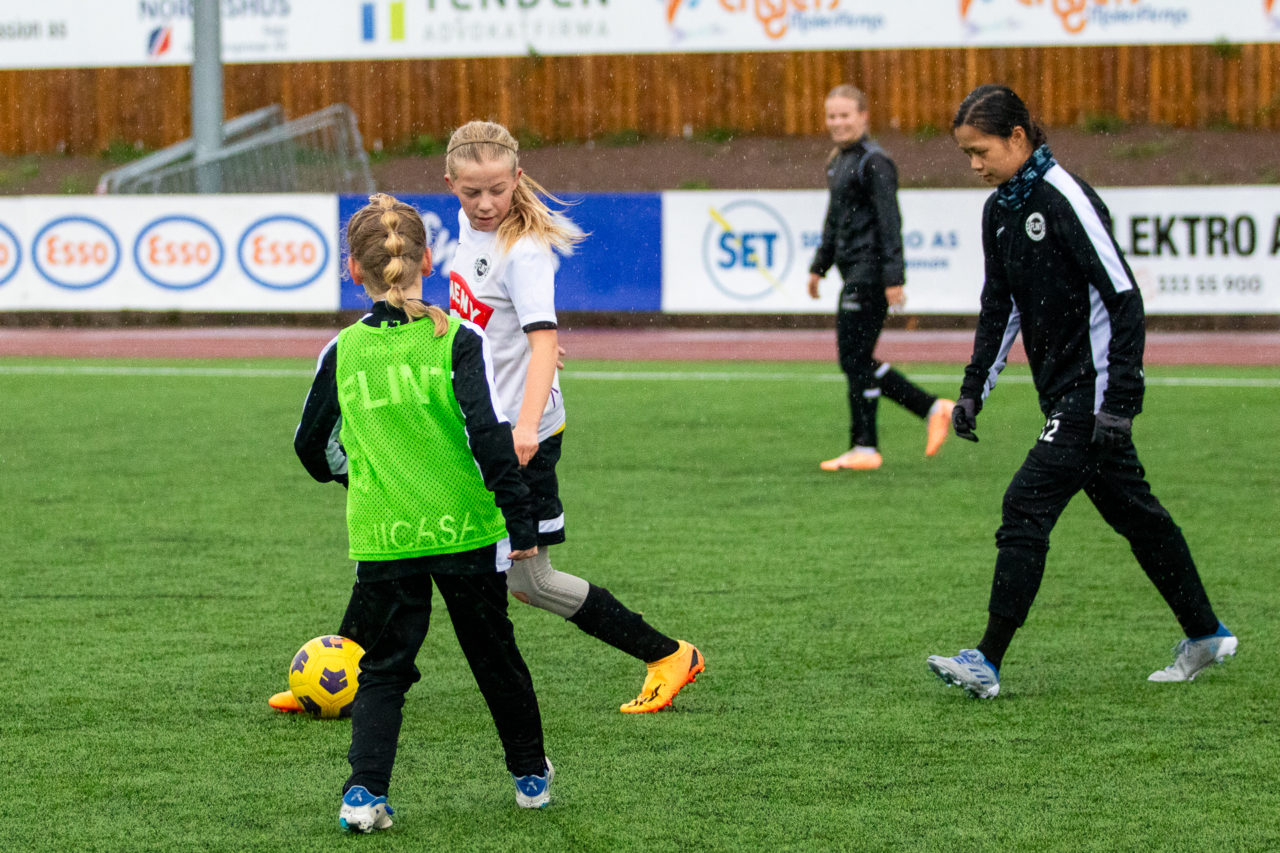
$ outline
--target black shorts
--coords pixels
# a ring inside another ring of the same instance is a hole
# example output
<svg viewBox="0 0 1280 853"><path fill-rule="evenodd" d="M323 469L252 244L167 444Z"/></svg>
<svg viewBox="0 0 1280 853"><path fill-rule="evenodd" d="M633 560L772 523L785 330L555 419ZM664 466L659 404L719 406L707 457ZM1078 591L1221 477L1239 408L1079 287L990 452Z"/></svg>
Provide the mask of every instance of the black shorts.
<svg viewBox="0 0 1280 853"><path fill-rule="evenodd" d="M520 469L525 483L530 490L533 514L538 523L538 545L543 547L565 542L564 513L558 491L558 481L555 470L561 455L563 430L540 442L539 448L526 467Z"/></svg>

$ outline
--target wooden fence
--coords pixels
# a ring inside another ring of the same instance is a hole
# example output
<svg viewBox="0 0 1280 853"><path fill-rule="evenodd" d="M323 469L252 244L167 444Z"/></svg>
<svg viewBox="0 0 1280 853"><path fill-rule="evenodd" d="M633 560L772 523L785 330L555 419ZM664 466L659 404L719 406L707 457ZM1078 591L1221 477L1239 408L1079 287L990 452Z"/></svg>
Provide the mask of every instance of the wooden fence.
<svg viewBox="0 0 1280 853"><path fill-rule="evenodd" d="M684 54L344 62L225 66L225 104L228 117L279 102L291 118L342 101L357 111L366 145L393 148L425 135L443 137L453 126L473 118L489 118L550 142L628 134L666 136L722 130L759 135L823 134L821 99L837 83L850 81L868 91L878 122L900 129L947 128L956 105L971 88L985 82L1005 82L1020 92L1044 124L1061 126L1092 118L1185 127L1277 128L1280 124L1280 44L1131 46L727 54ZM0 71L0 154L55 152L93 154L120 143L156 148L190 136L189 69L182 67Z"/></svg>

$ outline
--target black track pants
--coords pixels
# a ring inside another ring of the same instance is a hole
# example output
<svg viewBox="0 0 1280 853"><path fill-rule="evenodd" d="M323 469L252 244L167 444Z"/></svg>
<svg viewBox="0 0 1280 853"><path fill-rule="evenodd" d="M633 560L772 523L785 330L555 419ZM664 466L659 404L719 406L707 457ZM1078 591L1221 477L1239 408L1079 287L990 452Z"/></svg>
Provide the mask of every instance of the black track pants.
<svg viewBox="0 0 1280 853"><path fill-rule="evenodd" d="M530 675L516 644L508 614L505 575L495 572L475 575L417 574L397 579L358 583L345 621L359 626L359 642L366 648L352 718L352 741L348 756L353 771L342 790L361 784L375 796L386 795L395 759L405 694L421 676L414 662L429 628L433 580L444 599L459 643L494 720L504 751L508 770L518 776L544 773L544 751L540 714Z"/></svg>
<svg viewBox="0 0 1280 853"><path fill-rule="evenodd" d="M1072 496L1083 490L1107 523L1129 542L1132 552L1175 615L1187 636L1200 636L1214 632L1218 623L1180 528L1151 491L1132 442L1113 452L1089 445L1093 418L1085 416L1073 419L1051 418L1004 494L1002 523L996 535L998 553L988 610L1019 625L1024 622L1042 581L1050 533Z"/></svg>
<svg viewBox="0 0 1280 853"><path fill-rule="evenodd" d="M879 298L867 297L867 286L855 287L846 286L842 291L836 318L837 344L841 369L846 374L848 399L851 417L850 446L878 447L877 406L882 394L922 418L926 417L936 397L913 384L901 373L874 358L875 348L889 307L881 291Z"/></svg>

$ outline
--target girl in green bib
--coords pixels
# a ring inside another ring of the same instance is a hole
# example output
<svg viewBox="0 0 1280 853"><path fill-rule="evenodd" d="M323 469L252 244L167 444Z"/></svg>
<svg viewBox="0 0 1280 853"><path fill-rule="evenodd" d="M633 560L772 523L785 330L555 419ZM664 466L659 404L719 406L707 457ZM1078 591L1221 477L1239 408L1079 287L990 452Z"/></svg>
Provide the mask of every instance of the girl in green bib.
<svg viewBox="0 0 1280 853"><path fill-rule="evenodd" d="M513 446L511 427L497 400L488 342L481 329L422 301L422 277L432 270L424 222L414 208L382 193L348 220L348 271L374 301L371 311L332 340L322 352L295 438L295 450L306 469L319 482L339 481L347 487L347 519L350 557L356 561L356 583L343 626L365 649L352 717L351 774L344 787L339 824L351 831L366 832L390 828L392 810L386 798L395 757L405 694L420 675L414 661L428 631L433 586L441 592L461 647L494 720L522 808L546 806L553 769L545 757L538 703L507 614L506 569L537 554L537 531Z"/></svg>

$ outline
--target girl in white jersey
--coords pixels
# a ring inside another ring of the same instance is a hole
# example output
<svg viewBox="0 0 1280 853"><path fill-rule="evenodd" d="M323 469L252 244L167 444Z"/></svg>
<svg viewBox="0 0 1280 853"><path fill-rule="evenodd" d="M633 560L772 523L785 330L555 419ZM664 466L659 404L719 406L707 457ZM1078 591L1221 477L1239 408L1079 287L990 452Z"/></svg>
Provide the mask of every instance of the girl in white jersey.
<svg viewBox="0 0 1280 853"><path fill-rule="evenodd" d="M568 252L584 235L565 217L549 209L539 195L556 200L519 168L516 141L503 125L475 120L455 130L448 143L445 182L461 203L458 246L450 268L450 306L453 313L484 328L492 346L499 398L507 416L514 419L513 439L522 474L532 493L538 528L538 555L515 565L507 574L508 590L519 600L564 617L589 634L647 663L647 676L639 696L619 708L624 713L653 712L670 705L675 695L706 666L698 648L654 630L640 615L623 606L608 590L552 568L546 547L565 541L564 514L559 498L555 468L561 453L565 412L557 375L558 343L554 297L555 249Z"/></svg>

